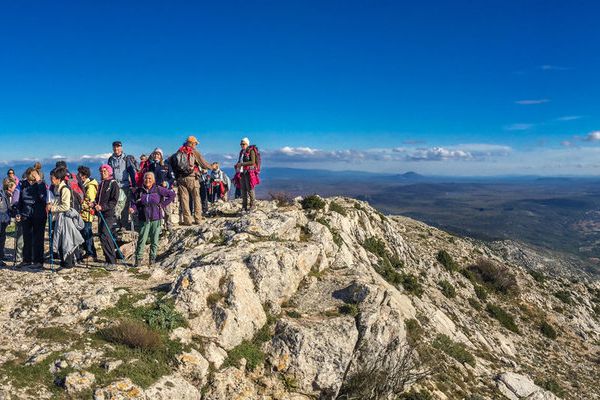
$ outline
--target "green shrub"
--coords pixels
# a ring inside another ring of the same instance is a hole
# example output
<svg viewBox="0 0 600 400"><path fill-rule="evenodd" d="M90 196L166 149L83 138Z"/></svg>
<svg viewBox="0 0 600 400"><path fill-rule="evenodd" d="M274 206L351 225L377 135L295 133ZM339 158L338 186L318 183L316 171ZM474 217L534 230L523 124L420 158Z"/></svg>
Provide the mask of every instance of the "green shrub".
<svg viewBox="0 0 600 400"><path fill-rule="evenodd" d="M556 339L557 337L557 333L555 329L546 321L543 321L540 326L540 332L545 336L551 339Z"/></svg>
<svg viewBox="0 0 600 400"><path fill-rule="evenodd" d="M511 331L516 333L520 333L513 316L498 306L490 303L486 304L486 310L491 317L499 321L501 325Z"/></svg>
<svg viewBox="0 0 600 400"><path fill-rule="evenodd" d="M409 392L401 394L399 398L399 399L404 400L432 400L433 396L427 391L417 391L413 389L412 388Z"/></svg>
<svg viewBox="0 0 600 400"><path fill-rule="evenodd" d="M295 310L290 310L285 313L291 318L298 319L302 317L301 313Z"/></svg>
<svg viewBox="0 0 600 400"><path fill-rule="evenodd" d="M475 283L477 282L475 274L467 268L464 268L460 270L460 272L464 277L470 281L470 282Z"/></svg>
<svg viewBox="0 0 600 400"><path fill-rule="evenodd" d="M148 349L155 349L162 346L162 340L158 332L154 331L145 324L137 321L127 320L123 320L117 324L101 330L99 333L103 339L111 343L122 344L131 348L147 350Z"/></svg>
<svg viewBox="0 0 600 400"><path fill-rule="evenodd" d="M485 302L486 302L488 295L487 290L482 286L476 284L475 286L474 284L474 290L477 297L480 301Z"/></svg>
<svg viewBox="0 0 600 400"><path fill-rule="evenodd" d="M550 391L556 395L557 396L561 398L565 397L566 394L565 391L558 382L552 378L546 378L548 379L540 380L535 380L535 384L546 390Z"/></svg>
<svg viewBox="0 0 600 400"><path fill-rule="evenodd" d="M343 240L340 235L338 230L334 228L330 225L329 221L323 218L318 218L317 217L316 222L320 223L329 229L333 237L333 240L336 245L341 246L343 242Z"/></svg>
<svg viewBox="0 0 600 400"><path fill-rule="evenodd" d="M445 250L440 250L437 254L437 259L446 269L447 270L451 272L458 270L458 265L454 260L450 254Z"/></svg>
<svg viewBox="0 0 600 400"><path fill-rule="evenodd" d="M404 289L410 293L415 295L419 297L423 294L423 288L417 277L414 275L404 273L406 274L401 274L401 283Z"/></svg>
<svg viewBox="0 0 600 400"><path fill-rule="evenodd" d="M333 212L335 212L344 216L347 216L347 212L345 208L341 205L340 204L335 202L331 202L329 205L329 210Z"/></svg>
<svg viewBox="0 0 600 400"><path fill-rule="evenodd" d="M375 237L368 237L363 243L363 247L368 251L376 255L381 258L387 257L388 253L383 240L379 238Z"/></svg>
<svg viewBox="0 0 600 400"><path fill-rule="evenodd" d="M554 296L560 300L564 303L568 305L572 305L574 303L572 297L571 292L565 290L561 290L554 293Z"/></svg>
<svg viewBox="0 0 600 400"><path fill-rule="evenodd" d="M348 315L355 317L359 314L359 308L357 304L344 304L339 307L339 311L341 314Z"/></svg>
<svg viewBox="0 0 600 400"><path fill-rule="evenodd" d="M314 195L310 195L303 198L301 202L302 208L306 210L320 210L324 208L326 204L324 200L319 196L315 194Z"/></svg>
<svg viewBox="0 0 600 400"><path fill-rule="evenodd" d="M542 272L534 270L528 270L529 274L531 275L533 279L539 283L541 283L545 282L546 278L546 277Z"/></svg>
<svg viewBox="0 0 600 400"><path fill-rule="evenodd" d="M438 285L443 295L448 298L455 298L456 296L456 291L454 287L449 281L445 280L438 281Z"/></svg>
<svg viewBox="0 0 600 400"><path fill-rule="evenodd" d="M411 346L415 346L421 339L424 333L424 331L420 323L415 319L405 319L405 324L407 332L407 341Z"/></svg>
<svg viewBox="0 0 600 400"><path fill-rule="evenodd" d="M167 301L159 301L155 303L154 307L147 309L143 315L143 318L148 325L153 329L169 332L179 327L183 327L187 326L186 320L179 312L175 310L175 306L173 300Z"/></svg>
<svg viewBox="0 0 600 400"><path fill-rule="evenodd" d="M437 336L433 343L433 347L437 349L442 351L451 357L463 364L468 364L474 367L476 361L473 355L466 349L465 345L461 343L455 342L446 335L442 334Z"/></svg>
<svg viewBox="0 0 600 400"><path fill-rule="evenodd" d="M497 264L489 260L484 259L480 259L474 264L469 266L468 268L474 275L476 280L490 289L503 294L517 294L519 290L515 275L505 266Z"/></svg>
<svg viewBox="0 0 600 400"><path fill-rule="evenodd" d="M482 306L481 304L476 298L470 297L468 300L469 303L475 310L480 311L482 310Z"/></svg>

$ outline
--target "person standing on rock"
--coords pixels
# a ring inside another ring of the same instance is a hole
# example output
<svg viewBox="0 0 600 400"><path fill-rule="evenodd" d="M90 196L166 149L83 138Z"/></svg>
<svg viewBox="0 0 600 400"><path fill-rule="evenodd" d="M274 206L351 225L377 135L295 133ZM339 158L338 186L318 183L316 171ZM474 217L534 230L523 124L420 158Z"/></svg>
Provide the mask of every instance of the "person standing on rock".
<svg viewBox="0 0 600 400"><path fill-rule="evenodd" d="M94 206L94 210L99 214L98 231L102 248L104 255L106 264L105 269L112 270L116 269L116 249L111 229L115 219L115 210L119 197L119 193L120 189L119 184L114 178L112 169L109 164L104 164L99 169L102 180L98 189Z"/></svg>
<svg viewBox="0 0 600 400"><path fill-rule="evenodd" d="M5 256L6 230L11 220L11 198L16 186L15 180L5 180L2 189L0 189L0 266L2 267L6 266L5 261Z"/></svg>
<svg viewBox="0 0 600 400"><path fill-rule="evenodd" d="M22 266L27 266L33 264L37 267L42 268L44 261L44 237L47 215L46 209L47 201L47 190L46 186L40 178L36 169L32 167L27 169L25 176L26 179L20 183L21 187L18 201L16 205L16 215L15 220L20 223L23 234L23 259Z"/></svg>
<svg viewBox="0 0 600 400"><path fill-rule="evenodd" d="M149 170L146 172L151 172L155 175L156 185L165 188L172 189L175 180L175 176L169 162L165 161L163 152L160 148L156 148L151 154L150 159ZM171 225L169 206L164 207L164 222L163 227L169 232Z"/></svg>
<svg viewBox="0 0 600 400"><path fill-rule="evenodd" d="M94 261L97 261L97 253L94 244L92 226L95 216L95 212L93 208L93 204L96 198L98 190L98 182L91 177L91 173L89 168L85 166L78 166L78 179L81 183L84 193L84 197L81 206L81 216L84 223L84 227L81 233L85 241L85 252L82 259L92 257Z"/></svg>
<svg viewBox="0 0 600 400"><path fill-rule="evenodd" d="M119 140L112 143L113 153L109 158L107 164L112 168L114 179L118 182L121 192L120 194L119 205L116 210L117 214L116 217L118 227L124 230L129 230L129 215L127 206L130 202L132 190L135 186L135 180L136 168L131 159L131 158L124 154L122 144Z"/></svg>
<svg viewBox="0 0 600 400"><path fill-rule="evenodd" d="M182 225L192 225L192 223L200 224L202 218L202 208L199 189L199 180L201 173L201 168L212 170L212 165L205 160L196 148L199 142L194 136L189 136L186 141L170 159L170 163L175 173L177 179L178 191L182 216ZM193 202L193 219L190 209L190 197Z"/></svg>
<svg viewBox="0 0 600 400"><path fill-rule="evenodd" d="M69 186L67 178L69 174L68 170L64 167L58 167L51 171L50 176L54 192L54 200L50 205L49 210L52 214L55 222L52 231L52 240L53 248L49 251L58 252L60 259L60 266L63 268L71 268L75 266L78 253L79 246L85 242L80 233L84 226L84 224L79 213L74 207L74 194Z"/></svg>
<svg viewBox="0 0 600 400"><path fill-rule="evenodd" d="M142 187L137 189L133 196L129 209L130 213L137 213L141 226L136 248L135 261L135 267L140 267L146 243L150 237L150 251L149 266L152 267L156 259L161 229L161 223L164 217L164 209L175 199L175 193L171 190L161 186L156 185L155 177L152 172L147 172L144 176L144 182Z"/></svg>
<svg viewBox="0 0 600 400"><path fill-rule="evenodd" d="M235 167L239 173L238 177L241 190L242 202L242 210L245 211L253 210L255 206L255 186L260 183L259 175L260 171L260 155L256 146L254 145L250 145L249 139L245 137L240 142L241 149L239 155L238 161Z"/></svg>

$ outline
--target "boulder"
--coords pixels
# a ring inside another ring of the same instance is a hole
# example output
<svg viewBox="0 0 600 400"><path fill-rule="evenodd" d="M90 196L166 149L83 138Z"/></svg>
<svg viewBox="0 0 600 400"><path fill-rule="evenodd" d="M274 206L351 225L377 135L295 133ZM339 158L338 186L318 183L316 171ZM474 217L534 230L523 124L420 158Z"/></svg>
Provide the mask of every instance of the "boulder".
<svg viewBox="0 0 600 400"><path fill-rule="evenodd" d="M94 400L146 400L146 396L140 387L132 383L130 379L126 378L112 383L105 387L96 389L94 393Z"/></svg>
<svg viewBox="0 0 600 400"><path fill-rule="evenodd" d="M198 400L201 396L200 391L194 386L178 375L162 376L158 381L145 390L145 395L148 400L171 400L175 399L180 400Z"/></svg>
<svg viewBox="0 0 600 400"><path fill-rule="evenodd" d="M95 376L87 371L78 371L70 373L66 376L64 382L64 386L67 392L72 395L74 394L91 388L95 381Z"/></svg>

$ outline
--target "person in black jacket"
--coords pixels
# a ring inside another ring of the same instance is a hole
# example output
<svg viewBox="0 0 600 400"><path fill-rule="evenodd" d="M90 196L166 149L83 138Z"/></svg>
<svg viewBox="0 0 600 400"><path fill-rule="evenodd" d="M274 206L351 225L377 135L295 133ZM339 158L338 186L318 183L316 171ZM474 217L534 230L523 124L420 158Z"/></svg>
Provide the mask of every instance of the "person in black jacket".
<svg viewBox="0 0 600 400"><path fill-rule="evenodd" d="M109 165L105 164L99 168L102 180L99 186L94 207L99 216L98 224L98 228L101 244L105 259L106 264L105 268L108 270L114 270L116 266L116 248L114 243L111 229L115 222L115 209L118 201L120 188L118 182L114 180L112 168Z"/></svg>
<svg viewBox="0 0 600 400"><path fill-rule="evenodd" d="M6 230L11 220L11 197L16 187L15 180L5 179L3 183L3 186L0 190L0 266L2 267L6 266L4 261L5 257Z"/></svg>
<svg viewBox="0 0 600 400"><path fill-rule="evenodd" d="M26 181L21 182L21 189L19 199L16 205L16 221L20 223L22 228L24 245L22 266L32 265L42 268L44 261L44 237L47 214L46 210L47 200L47 190L38 173L34 168L28 168L25 174Z"/></svg>
<svg viewBox="0 0 600 400"><path fill-rule="evenodd" d="M164 160L164 154L160 148L156 148L150 155L148 172L152 172L155 175L156 185L168 189L172 189L175 179L175 175L168 161ZM168 211L169 206L166 206L164 210L163 228L167 231L171 230L170 212Z"/></svg>

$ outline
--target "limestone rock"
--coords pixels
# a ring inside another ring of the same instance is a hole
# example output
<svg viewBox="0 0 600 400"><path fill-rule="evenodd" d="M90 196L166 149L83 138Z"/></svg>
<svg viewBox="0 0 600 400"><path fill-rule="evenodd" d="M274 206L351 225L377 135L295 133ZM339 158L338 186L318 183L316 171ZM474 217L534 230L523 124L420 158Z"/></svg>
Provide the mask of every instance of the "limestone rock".
<svg viewBox="0 0 600 400"><path fill-rule="evenodd" d="M132 383L130 379L126 378L112 383L105 387L96 389L94 393L94 400L146 400L146 396L141 388Z"/></svg>
<svg viewBox="0 0 600 400"><path fill-rule="evenodd" d="M201 395L199 390L180 376L176 375L170 375L168 376L164 376L155 383L145 390L145 395L148 400L170 400L174 399L183 400L196 400L200 399Z"/></svg>
<svg viewBox="0 0 600 400"><path fill-rule="evenodd" d="M79 371L77 372L73 372L69 374L65 377L64 384L66 391L70 394L74 394L82 391L91 388L95 381L95 376L87 371Z"/></svg>

